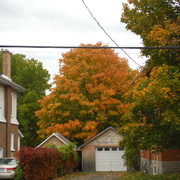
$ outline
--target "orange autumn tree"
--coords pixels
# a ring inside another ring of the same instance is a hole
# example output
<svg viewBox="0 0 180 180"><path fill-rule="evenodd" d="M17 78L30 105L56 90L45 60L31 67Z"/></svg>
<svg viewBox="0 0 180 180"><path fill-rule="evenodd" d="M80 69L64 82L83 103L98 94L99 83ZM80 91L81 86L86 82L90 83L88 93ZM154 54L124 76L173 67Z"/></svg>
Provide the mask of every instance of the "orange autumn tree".
<svg viewBox="0 0 180 180"><path fill-rule="evenodd" d="M50 94L45 97L41 100L39 102L42 108L35 113L39 120L38 124L40 129L37 134L44 138L53 132L59 132L71 140L79 142L86 141L96 135L98 132L103 130L109 126L118 127L124 123L120 121L121 116L127 109L129 105L124 103L123 97L124 93L128 91L130 82L135 75L136 71L132 71L128 65L127 60L118 56L112 49L91 48L75 48L77 49L72 49L68 52L63 54L61 59L59 60L60 64L60 74L55 76L54 81L55 87L51 89ZM91 46L98 47L103 46L102 42L94 45L90 44L81 44L81 47Z"/></svg>

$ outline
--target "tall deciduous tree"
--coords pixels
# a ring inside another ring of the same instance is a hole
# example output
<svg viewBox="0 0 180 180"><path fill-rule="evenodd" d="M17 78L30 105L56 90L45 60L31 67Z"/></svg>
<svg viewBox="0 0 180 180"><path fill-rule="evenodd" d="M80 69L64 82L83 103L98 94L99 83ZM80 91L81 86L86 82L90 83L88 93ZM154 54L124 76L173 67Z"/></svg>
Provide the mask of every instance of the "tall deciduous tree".
<svg viewBox="0 0 180 180"><path fill-rule="evenodd" d="M35 112L40 109L40 104L39 106L38 100L45 96L45 90L46 90L51 87L48 83L50 76L47 70L43 68L42 63L34 59L26 59L26 56L21 54L11 54L11 77L14 82L22 86L27 89L26 93L19 94L18 97L17 117L20 124L20 130L24 136L24 138L22 138L22 145L27 146L35 146L39 143L39 139L37 134L36 132L39 128L37 125L37 117L35 116ZM0 58L1 62L2 58ZM0 63L1 67L2 63Z"/></svg>
<svg viewBox="0 0 180 180"><path fill-rule="evenodd" d="M36 115L38 116L39 120L38 124L40 128L39 134L43 137L54 131L59 132L71 139L79 141L83 140L87 140L103 129L109 126L118 127L122 125L120 118L129 106L123 102L123 94L128 90L130 82L135 74L135 72L130 69L127 63L127 60L123 58L119 58L117 54L111 49L93 49L83 48L81 49L72 49L68 52L64 54L60 60L60 75L57 75L54 80L55 88L52 89L50 94L40 101L42 108L41 110L37 111ZM103 46L101 42L94 45L90 44L85 45L83 44L80 46L92 46L96 47Z"/></svg>
<svg viewBox="0 0 180 180"><path fill-rule="evenodd" d="M142 54L148 57L147 63L146 67L152 71L142 75L137 80L132 91L127 96L131 105L129 110L123 118L127 124L121 129L126 135L121 144L126 147L126 151L124 157L128 166L133 166L137 168L136 163L139 150L154 148L158 153L159 150L171 148L180 148L180 142L178 138L180 134L180 100L179 96L180 90L180 49L162 49L160 50L154 49L152 50L143 50ZM164 46L177 47L180 43L180 8L179 1L175 0L128 0L129 4L124 4L124 12L121 19L126 24L126 28L141 36L144 46Z"/></svg>
<svg viewBox="0 0 180 180"><path fill-rule="evenodd" d="M130 30L136 34L140 36L143 42L144 46L148 47L151 46L179 46L180 42L179 38L180 36L180 6L178 0L128 0L129 4L123 4L124 10L121 19L122 22L126 23L126 28ZM179 65L180 60L178 55L177 57L177 53L180 53L180 50L170 50L143 50L142 53L150 59L146 62L152 67L163 64L165 63L169 65Z"/></svg>

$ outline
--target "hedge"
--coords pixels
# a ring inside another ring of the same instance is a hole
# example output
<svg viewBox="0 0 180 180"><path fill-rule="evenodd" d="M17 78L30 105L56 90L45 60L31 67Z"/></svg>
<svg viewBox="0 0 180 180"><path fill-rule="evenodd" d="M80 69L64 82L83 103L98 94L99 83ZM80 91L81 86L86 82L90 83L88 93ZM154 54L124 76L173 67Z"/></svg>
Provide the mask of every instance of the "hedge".
<svg viewBox="0 0 180 180"><path fill-rule="evenodd" d="M62 154L57 151L56 149L50 148L44 147L46 148L37 148L37 149L29 147L22 147L18 153L17 154L18 163L22 170L22 175L23 179L28 180L47 180L56 177L58 168L62 158Z"/></svg>

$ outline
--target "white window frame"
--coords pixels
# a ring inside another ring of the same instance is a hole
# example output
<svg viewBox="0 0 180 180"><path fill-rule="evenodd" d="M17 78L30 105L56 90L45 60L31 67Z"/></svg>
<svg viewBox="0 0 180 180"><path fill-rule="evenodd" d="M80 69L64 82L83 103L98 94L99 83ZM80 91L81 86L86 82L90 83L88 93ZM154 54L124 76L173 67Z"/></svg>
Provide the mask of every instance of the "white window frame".
<svg viewBox="0 0 180 180"><path fill-rule="evenodd" d="M4 93L4 87L0 85L0 122L6 122L6 120L4 114L4 109L5 103L4 105L5 101L4 96L5 91Z"/></svg>
<svg viewBox="0 0 180 180"><path fill-rule="evenodd" d="M10 138L10 149L11 151L15 151L14 144L14 133L11 133L10 136L11 140Z"/></svg>
<svg viewBox="0 0 180 180"><path fill-rule="evenodd" d="M18 134L18 150L20 150L20 136Z"/></svg>
<svg viewBox="0 0 180 180"><path fill-rule="evenodd" d="M3 149L4 148L0 147L0 157L3 157Z"/></svg>

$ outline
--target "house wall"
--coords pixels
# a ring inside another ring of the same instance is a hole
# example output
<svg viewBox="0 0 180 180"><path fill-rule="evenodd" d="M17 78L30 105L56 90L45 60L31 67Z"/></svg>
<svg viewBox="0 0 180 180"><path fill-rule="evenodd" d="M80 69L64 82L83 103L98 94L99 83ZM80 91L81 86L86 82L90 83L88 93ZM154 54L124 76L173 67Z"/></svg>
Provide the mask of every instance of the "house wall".
<svg viewBox="0 0 180 180"><path fill-rule="evenodd" d="M123 140L123 136L115 132L114 130L110 129L109 130L98 137L90 142L82 148L82 171L86 172L95 171L96 171L95 163L96 157L95 158L96 152L96 148L99 147L113 147L119 146L119 142L122 138Z"/></svg>
<svg viewBox="0 0 180 180"><path fill-rule="evenodd" d="M13 133L14 134L14 138L13 142L14 146L14 149L11 149L11 145L10 146L10 152L9 156L12 157L14 157L16 154L18 150L18 125L15 125L11 124L10 130L10 134ZM10 138L9 143L11 144L11 135Z"/></svg>
<svg viewBox="0 0 180 180"><path fill-rule="evenodd" d="M44 143L39 147L47 147L49 145L53 144L57 146L58 147L65 145L64 144L64 143L60 141L60 140L53 136Z"/></svg>
<svg viewBox="0 0 180 180"><path fill-rule="evenodd" d="M163 152L159 153L154 153L150 151L141 151L140 156L141 167L141 171L147 172L149 174L161 174L176 173L180 173L180 150L164 150Z"/></svg>
<svg viewBox="0 0 180 180"><path fill-rule="evenodd" d="M1 123L0 121L0 148L3 148L3 156L6 157L14 157L16 152L18 151L18 126L16 125L11 125L9 129L9 135L9 139L6 139L7 136L5 136L7 133L7 123ZM14 149L12 150L10 145L11 143L11 136L10 134L13 133L14 133ZM8 149L7 150L7 145L10 148Z"/></svg>
<svg viewBox="0 0 180 180"><path fill-rule="evenodd" d="M5 154L6 152L6 135L5 137L6 133L6 123L4 123L0 122L0 146L2 153L3 151L3 156L7 155Z"/></svg>
<svg viewBox="0 0 180 180"><path fill-rule="evenodd" d="M0 151L1 157L3 151L3 156L6 157L15 156L15 155L18 150L18 141L19 137L18 130L18 126L19 124L17 120L17 93L10 85L0 84ZM2 70L3 74L7 79L9 82L11 79L11 54L7 51L3 51L2 57L3 68Z"/></svg>

